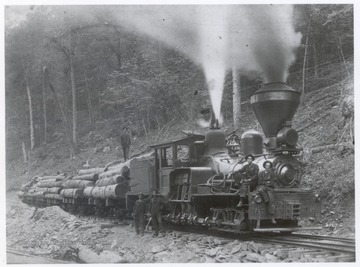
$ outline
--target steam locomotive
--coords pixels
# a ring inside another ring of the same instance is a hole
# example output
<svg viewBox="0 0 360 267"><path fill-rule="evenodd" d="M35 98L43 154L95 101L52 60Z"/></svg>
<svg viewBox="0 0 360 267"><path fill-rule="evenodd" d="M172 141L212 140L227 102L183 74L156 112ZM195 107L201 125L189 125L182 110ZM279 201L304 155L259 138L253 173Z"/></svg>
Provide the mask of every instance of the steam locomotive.
<svg viewBox="0 0 360 267"><path fill-rule="evenodd" d="M248 231L263 232L291 232L303 229L315 229L311 227L306 228L298 226L300 219L319 219L321 202L318 195L310 188L300 188L301 164L297 157L301 150L297 147L298 133L290 125L300 101L300 93L283 83L276 82L266 84L251 96L251 105L267 139L265 144L261 134L253 130L243 133L240 139L240 152L234 155L227 149L225 132L214 122L205 135L189 134L185 138L150 146L153 152L146 156L134 158L113 168L102 169L90 174L55 181L56 185L46 183L38 193L31 192L33 185L19 195L24 202L34 205L59 205L66 210L79 210L86 213L95 212L98 216L108 212L122 217L130 214L139 194L150 195L154 190L161 195L164 203L162 211L163 219L170 223L186 225L196 225L219 229L229 229L236 232ZM262 171L264 161L271 161L278 185L274 188L275 224L271 223L272 218L268 211L267 206L257 190L251 191L249 186L244 207L238 208L239 196L232 174L247 164L244 155L253 154L256 163ZM84 184L77 188L68 187L74 180ZM80 177L92 177L92 182L81 181ZM45 182L37 180L38 185Z"/></svg>

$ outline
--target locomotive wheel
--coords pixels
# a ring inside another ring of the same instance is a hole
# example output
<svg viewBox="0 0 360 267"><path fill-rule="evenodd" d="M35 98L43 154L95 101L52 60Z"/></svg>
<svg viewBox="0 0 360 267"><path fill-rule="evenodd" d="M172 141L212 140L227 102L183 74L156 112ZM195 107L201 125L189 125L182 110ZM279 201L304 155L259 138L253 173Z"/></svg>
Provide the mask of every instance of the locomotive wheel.
<svg viewBox="0 0 360 267"><path fill-rule="evenodd" d="M63 207L64 211L69 212L69 207L70 209L69 204L65 204L64 202Z"/></svg>
<svg viewBox="0 0 360 267"><path fill-rule="evenodd" d="M250 225L248 221L244 220L243 220L238 227L239 230L241 231L245 231L250 230Z"/></svg>
<svg viewBox="0 0 360 267"><path fill-rule="evenodd" d="M96 206L95 209L95 215L101 217L105 217L107 216L109 212L109 208L104 206Z"/></svg>
<svg viewBox="0 0 360 267"><path fill-rule="evenodd" d="M79 206L79 214L82 215L87 215L88 213L88 207L84 205L80 205L82 206Z"/></svg>
<svg viewBox="0 0 360 267"><path fill-rule="evenodd" d="M69 209L69 213L75 214L76 213L79 211L79 207L77 205L71 204L73 205L70 205Z"/></svg>

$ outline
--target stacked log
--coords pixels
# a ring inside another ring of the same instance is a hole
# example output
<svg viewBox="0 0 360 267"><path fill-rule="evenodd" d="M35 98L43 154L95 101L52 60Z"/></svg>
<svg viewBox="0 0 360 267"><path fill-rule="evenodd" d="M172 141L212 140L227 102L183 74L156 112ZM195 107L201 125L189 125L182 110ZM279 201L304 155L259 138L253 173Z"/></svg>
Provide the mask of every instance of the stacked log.
<svg viewBox="0 0 360 267"><path fill-rule="evenodd" d="M60 193L60 194L62 197L73 198L82 198L83 196L83 194L84 188L72 188L68 189L62 189Z"/></svg>
<svg viewBox="0 0 360 267"><path fill-rule="evenodd" d="M85 187L83 193L84 196L88 197L92 197L92 190L96 187L91 186L89 187Z"/></svg>
<svg viewBox="0 0 360 267"><path fill-rule="evenodd" d="M60 187L52 187L50 188L45 188L45 194L60 194L60 191L63 189Z"/></svg>
<svg viewBox="0 0 360 267"><path fill-rule="evenodd" d="M49 176L37 177L37 181L49 181L49 180L53 181L53 180L57 181L61 181L65 179L65 176L61 175L56 175L58 176Z"/></svg>
<svg viewBox="0 0 360 267"><path fill-rule="evenodd" d="M129 183L126 178L129 172L128 162L117 165L116 164L116 168L112 168L105 172L100 173L98 176L99 179L96 182L95 186L87 186L83 191L84 196L99 199L108 199L106 198L115 199L124 198L129 189Z"/></svg>
<svg viewBox="0 0 360 267"><path fill-rule="evenodd" d="M96 181L97 181L99 176L95 171L94 169L89 169L89 171L87 174L86 170L81 171L77 172L82 174L71 178L73 179L66 180L62 182L63 188L60 193L62 197L67 198L72 198L76 199L85 197L83 193L85 188L90 187L90 188L94 186Z"/></svg>
<svg viewBox="0 0 360 267"><path fill-rule="evenodd" d="M31 188L30 191L29 189L27 193L30 195L44 195L45 193L45 189L43 188L39 188L33 187L35 188Z"/></svg>
<svg viewBox="0 0 360 267"><path fill-rule="evenodd" d="M88 173L90 174L85 174L73 177L72 180L84 180L96 182L98 180L99 176L97 173Z"/></svg>
<svg viewBox="0 0 360 267"><path fill-rule="evenodd" d="M45 194L45 198L49 199L53 199L62 200L63 199L61 195L59 194L52 194L48 193L50 194Z"/></svg>
<svg viewBox="0 0 360 267"><path fill-rule="evenodd" d="M94 186L94 182L85 180L65 180L67 181L63 181L62 184L63 188L67 189L80 188L84 188L88 186Z"/></svg>
<svg viewBox="0 0 360 267"><path fill-rule="evenodd" d="M127 182L122 184L116 184L105 186L86 187L84 190L83 194L88 197L103 199L108 199L106 198L115 199L124 198L125 196L128 191L128 186Z"/></svg>
<svg viewBox="0 0 360 267"><path fill-rule="evenodd" d="M121 170L124 166L128 166L126 167L130 166L130 160L119 164L117 164L113 166L110 166L106 169L109 171L117 170Z"/></svg>
<svg viewBox="0 0 360 267"><path fill-rule="evenodd" d="M45 181L38 182L37 186L40 188L47 188L58 187L62 188L63 186L63 182L61 181L56 181L54 178L53 180L49 179L47 180L43 180Z"/></svg>
<svg viewBox="0 0 360 267"><path fill-rule="evenodd" d="M36 184L37 182L38 177L36 176L34 177L30 180L30 181L25 184L21 186L21 191L26 192Z"/></svg>
<svg viewBox="0 0 360 267"><path fill-rule="evenodd" d="M30 190L29 191L24 193L23 196L37 197L44 196L45 194L45 190L43 189L37 188L39 189L34 188Z"/></svg>
<svg viewBox="0 0 360 267"><path fill-rule="evenodd" d="M122 174L122 170L120 169L114 169L112 170L111 170L104 172L100 174L99 175L99 180L106 178L108 178L116 175L120 175Z"/></svg>
<svg viewBox="0 0 360 267"><path fill-rule="evenodd" d="M116 184L121 184L125 182L126 180L125 178L119 175L116 175L111 177L100 179L102 180L98 180L95 185L98 187L111 185Z"/></svg>
<svg viewBox="0 0 360 267"><path fill-rule="evenodd" d="M83 169L78 171L78 175L94 174L99 174L105 171L105 168L93 168L89 169Z"/></svg>

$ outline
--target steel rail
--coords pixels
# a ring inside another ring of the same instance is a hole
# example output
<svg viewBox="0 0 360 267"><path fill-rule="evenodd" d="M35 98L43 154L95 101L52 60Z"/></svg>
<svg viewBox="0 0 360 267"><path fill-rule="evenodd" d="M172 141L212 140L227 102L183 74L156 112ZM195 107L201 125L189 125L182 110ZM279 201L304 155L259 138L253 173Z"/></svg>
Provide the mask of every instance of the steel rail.
<svg viewBox="0 0 360 267"><path fill-rule="evenodd" d="M260 237L256 237L251 239L254 241L281 244L286 245L297 246L313 248L317 249L326 250L334 252L346 253L350 253L355 255L355 246L346 244L334 244L328 243L314 242L302 240L297 240L285 239L270 237L272 238Z"/></svg>
<svg viewBox="0 0 360 267"><path fill-rule="evenodd" d="M36 260L40 260L44 261L49 264L71 264L74 262L68 261L58 260L50 258L44 257L38 255L34 255L13 250L9 249L7 249L6 252L7 254L11 254L15 256L24 257L30 259ZM11 262L10 264L12 264Z"/></svg>
<svg viewBox="0 0 360 267"><path fill-rule="evenodd" d="M349 238L334 237L330 236L316 235L305 234L297 233L293 233L292 232L291 237L299 238L312 239L325 240L338 241L346 243L355 243L355 239Z"/></svg>

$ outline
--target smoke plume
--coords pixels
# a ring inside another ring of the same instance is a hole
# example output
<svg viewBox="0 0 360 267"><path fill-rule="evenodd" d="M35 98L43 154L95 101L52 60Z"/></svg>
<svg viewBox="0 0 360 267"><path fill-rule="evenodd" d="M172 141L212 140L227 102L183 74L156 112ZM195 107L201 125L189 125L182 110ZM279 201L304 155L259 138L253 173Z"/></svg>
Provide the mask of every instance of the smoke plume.
<svg viewBox="0 0 360 267"><path fill-rule="evenodd" d="M201 65L204 71L209 90L214 113L217 118L221 118L221 104L225 75L226 71L235 68L244 73L257 71L265 83L276 81L286 81L289 66L295 60L294 49L300 44L301 34L294 31L293 24L293 7L289 5L223 5L213 6L209 5L195 6L173 6L122 6L114 10L117 19L121 24L131 26L142 32L147 34L184 53L196 63Z"/></svg>

